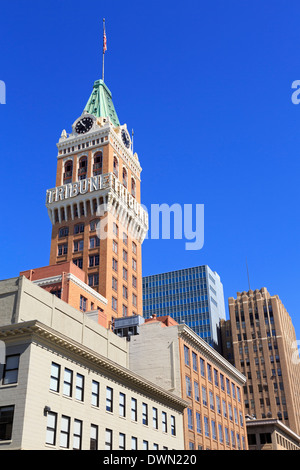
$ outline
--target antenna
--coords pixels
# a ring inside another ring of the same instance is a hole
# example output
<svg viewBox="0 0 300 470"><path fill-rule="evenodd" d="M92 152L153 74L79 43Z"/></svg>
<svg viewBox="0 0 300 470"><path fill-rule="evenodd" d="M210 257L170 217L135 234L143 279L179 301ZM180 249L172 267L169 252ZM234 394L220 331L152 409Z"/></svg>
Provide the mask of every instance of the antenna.
<svg viewBox="0 0 300 470"><path fill-rule="evenodd" d="M134 131L132 128L132 140L131 138L132 142L132 154L133 152L133 139L134 135Z"/></svg>
<svg viewBox="0 0 300 470"><path fill-rule="evenodd" d="M246 263L247 273L248 281L249 291L250 289L250 283L249 272L248 268L247 257L246 258Z"/></svg>
<svg viewBox="0 0 300 470"><path fill-rule="evenodd" d="M106 33L105 28L105 18L103 18L103 48L102 65L102 80L104 83L104 56L105 52L107 49Z"/></svg>

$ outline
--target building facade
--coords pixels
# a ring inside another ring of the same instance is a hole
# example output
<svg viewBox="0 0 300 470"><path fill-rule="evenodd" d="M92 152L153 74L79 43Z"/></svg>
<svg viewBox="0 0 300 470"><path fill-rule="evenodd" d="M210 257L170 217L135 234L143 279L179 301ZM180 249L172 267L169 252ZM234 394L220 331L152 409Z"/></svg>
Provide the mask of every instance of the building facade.
<svg viewBox="0 0 300 470"><path fill-rule="evenodd" d="M185 323L211 346L220 351L220 320L225 318L225 309L223 288L219 275L211 270L208 266L204 265L170 272L143 277L143 316L148 319L153 315L161 316L165 315L169 315L179 323Z"/></svg>
<svg viewBox="0 0 300 470"><path fill-rule="evenodd" d="M0 450L22 449L27 450L81 450L105 450L184 449L183 426L183 413L186 403L180 398L137 374L128 368L128 340L119 337L90 318L88 314L80 311L23 277L0 281L0 343L5 345L5 361L0 364Z"/></svg>
<svg viewBox="0 0 300 470"><path fill-rule="evenodd" d="M141 168L137 153L133 153L132 143L126 124L121 125L114 107L110 90L102 80L96 80L91 95L82 113L74 122L70 135L63 131L58 143L57 166L55 187L47 190L46 205L52 225L52 234L50 256L50 265L58 264L72 261L86 273L86 283L108 300L107 317L132 315L142 310L142 290L141 245L148 230L148 214L141 206L140 193L140 180Z"/></svg>
<svg viewBox="0 0 300 470"><path fill-rule="evenodd" d="M255 419L246 419L247 434L249 450L287 450L291 451L300 450L300 437L290 429L277 419Z"/></svg>
<svg viewBox="0 0 300 470"><path fill-rule="evenodd" d="M229 298L230 321L223 323L223 341L224 345L223 354L248 378L244 388L244 396L246 413L258 419L271 418L279 420L299 436L300 429L300 382L299 359L295 331L290 317L281 301L277 295L271 296L265 287L259 290L237 293L237 299Z"/></svg>
<svg viewBox="0 0 300 470"><path fill-rule="evenodd" d="M216 351L211 347L190 328L184 324L180 325L168 316L152 318L139 325L139 334L132 335L129 342L130 360L129 364L131 369L159 385L166 390L185 400L188 404L184 412L184 428L185 450L248 450L242 388L245 383L245 377Z"/></svg>

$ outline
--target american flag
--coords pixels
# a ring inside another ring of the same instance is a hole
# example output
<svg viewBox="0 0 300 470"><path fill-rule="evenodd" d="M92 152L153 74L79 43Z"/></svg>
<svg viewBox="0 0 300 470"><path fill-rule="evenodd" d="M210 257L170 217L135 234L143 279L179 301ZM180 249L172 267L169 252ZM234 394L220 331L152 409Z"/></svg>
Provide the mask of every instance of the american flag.
<svg viewBox="0 0 300 470"><path fill-rule="evenodd" d="M103 30L103 55L107 49L107 40L106 38L105 25L103 21L104 32Z"/></svg>

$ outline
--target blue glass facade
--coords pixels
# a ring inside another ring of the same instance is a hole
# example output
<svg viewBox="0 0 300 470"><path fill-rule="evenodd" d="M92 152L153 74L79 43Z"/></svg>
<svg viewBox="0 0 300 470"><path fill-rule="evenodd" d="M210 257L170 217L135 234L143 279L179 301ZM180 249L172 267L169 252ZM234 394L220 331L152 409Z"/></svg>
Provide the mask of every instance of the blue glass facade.
<svg viewBox="0 0 300 470"><path fill-rule="evenodd" d="M208 266L204 265L171 272L147 276L143 278L143 317L148 318L155 314L158 316L169 315L179 323L184 323L193 329L196 333L213 347L219 350L219 322L221 318L225 319L225 311L223 287L218 274L212 271Z"/></svg>

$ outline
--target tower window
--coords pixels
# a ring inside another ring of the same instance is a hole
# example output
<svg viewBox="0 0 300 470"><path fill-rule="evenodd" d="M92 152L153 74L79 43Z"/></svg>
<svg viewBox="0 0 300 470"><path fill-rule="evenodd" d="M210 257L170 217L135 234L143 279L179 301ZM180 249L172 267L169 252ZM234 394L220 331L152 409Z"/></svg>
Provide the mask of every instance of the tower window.
<svg viewBox="0 0 300 470"><path fill-rule="evenodd" d="M62 238L68 236L69 232L69 228L67 227L62 227L64 228L60 228L59 233L59 238Z"/></svg>
<svg viewBox="0 0 300 470"><path fill-rule="evenodd" d="M119 172L119 168L117 167L119 167L118 160L115 156L113 162L113 172L116 177L118 177Z"/></svg>
<svg viewBox="0 0 300 470"><path fill-rule="evenodd" d="M123 185L127 188L127 172L125 167L123 167L122 178Z"/></svg>
<svg viewBox="0 0 300 470"><path fill-rule="evenodd" d="M66 184L72 182L73 165L73 161L72 160L68 160L65 164L64 166L63 183L64 184Z"/></svg>
<svg viewBox="0 0 300 470"><path fill-rule="evenodd" d="M80 224L78 224L74 226L74 234L83 233L84 231L84 224L82 223Z"/></svg>
<svg viewBox="0 0 300 470"><path fill-rule="evenodd" d="M134 198L136 195L136 186L134 178L132 178L131 181L131 193Z"/></svg>
<svg viewBox="0 0 300 470"><path fill-rule="evenodd" d="M86 179L87 175L87 157L85 156L83 157L81 157L79 161L78 176L78 180Z"/></svg>
<svg viewBox="0 0 300 470"><path fill-rule="evenodd" d="M62 245L58 245L58 256L62 256L67 254L68 252L68 245L66 244L60 244Z"/></svg>
<svg viewBox="0 0 300 470"><path fill-rule="evenodd" d="M86 311L87 305L87 300L84 296L80 295L80 310L84 312Z"/></svg>
<svg viewBox="0 0 300 470"><path fill-rule="evenodd" d="M94 176L101 175L102 173L102 167L103 163L102 152L97 152L94 157L93 170L93 174Z"/></svg>

